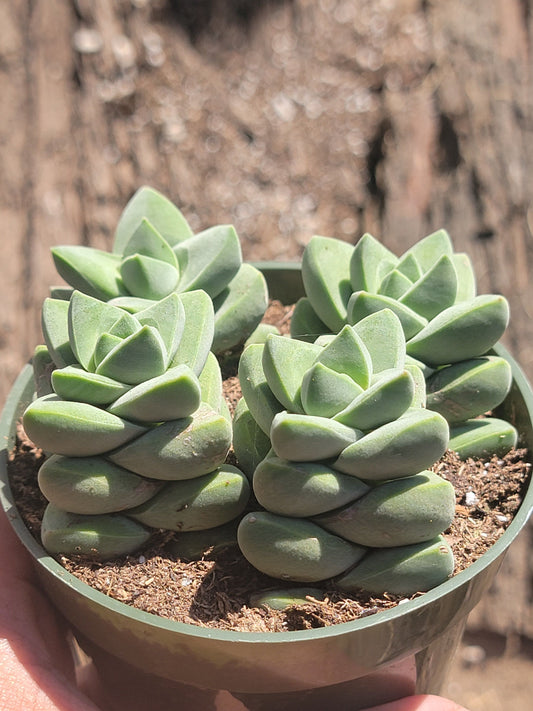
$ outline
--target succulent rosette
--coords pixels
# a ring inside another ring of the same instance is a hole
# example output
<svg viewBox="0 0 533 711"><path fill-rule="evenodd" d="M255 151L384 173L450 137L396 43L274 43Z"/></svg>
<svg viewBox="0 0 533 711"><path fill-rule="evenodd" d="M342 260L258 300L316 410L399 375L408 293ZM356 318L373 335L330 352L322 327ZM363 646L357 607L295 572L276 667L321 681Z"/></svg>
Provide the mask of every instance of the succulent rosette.
<svg viewBox="0 0 533 711"><path fill-rule="evenodd" d="M505 332L509 318L509 305L502 295L476 293L476 281L471 262L466 254L455 252L450 237L444 229L424 237L399 258L369 234L365 234L354 246L334 238L314 236L304 252L302 272L306 295L297 303L291 324L291 336L312 342L318 334L337 333L347 324L353 325L384 309L390 309L400 320L405 337L408 362L419 364L426 378L427 398L426 407L442 414L451 425L450 447L464 457L506 453L517 442L517 432L510 424L495 417L479 417L493 410L503 401L511 386L511 371L508 363L491 350Z"/></svg>
<svg viewBox="0 0 533 711"><path fill-rule="evenodd" d="M250 344L241 355L239 374L243 395L234 424L234 446L237 458L252 480L254 494L262 509L246 514L238 528L238 543L245 557L257 568L271 577L309 584L334 577L339 589L406 594L429 589L447 578L453 571L453 555L442 534L453 520L456 503L452 485L429 469L448 448L449 424L440 413L425 408L425 380L421 368L407 359L404 331L396 313L384 308L352 325L343 325L337 335L321 336L314 343L269 334L264 344Z"/></svg>
<svg viewBox="0 0 533 711"><path fill-rule="evenodd" d="M153 529L184 531L210 529L224 524L241 514L249 498L249 484L242 471L225 463L232 436L231 421L222 393L222 381L218 362L210 349L214 331L213 302L203 290L192 290L180 295L174 292L132 313L76 290L66 300L46 298L41 312L45 346L38 349L34 362L38 396L23 414L23 426L30 439L48 455L38 474L39 486L49 502L42 523L42 543L50 553L85 554L101 560L133 551L147 541Z"/></svg>
<svg viewBox="0 0 533 711"><path fill-rule="evenodd" d="M53 248L52 252L57 271L73 288L101 300L112 303L134 313L175 292L180 294L199 289L204 290L214 302L215 328L212 346L213 352L220 353L243 343L261 320L267 305L267 291L265 279L259 270L243 261L239 239L233 225L216 225L195 235L180 210L162 194L148 186L138 190L125 207L116 229L112 253L91 247L68 245Z"/></svg>

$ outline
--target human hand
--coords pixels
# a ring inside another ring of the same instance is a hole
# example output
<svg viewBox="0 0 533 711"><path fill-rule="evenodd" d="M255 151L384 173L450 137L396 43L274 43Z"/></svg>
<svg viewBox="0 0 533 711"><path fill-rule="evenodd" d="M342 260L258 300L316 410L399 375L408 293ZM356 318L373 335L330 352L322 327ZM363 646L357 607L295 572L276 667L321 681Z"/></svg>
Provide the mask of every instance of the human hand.
<svg viewBox="0 0 533 711"><path fill-rule="evenodd" d="M382 705L363 710L366 711L468 711L454 702L435 695L418 695L408 697Z"/></svg>

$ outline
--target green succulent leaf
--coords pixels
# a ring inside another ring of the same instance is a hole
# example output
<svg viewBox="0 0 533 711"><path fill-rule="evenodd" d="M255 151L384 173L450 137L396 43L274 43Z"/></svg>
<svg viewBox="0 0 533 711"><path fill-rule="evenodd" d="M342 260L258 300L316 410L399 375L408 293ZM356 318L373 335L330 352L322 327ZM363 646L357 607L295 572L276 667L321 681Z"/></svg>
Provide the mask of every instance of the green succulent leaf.
<svg viewBox="0 0 533 711"><path fill-rule="evenodd" d="M446 309L439 314L407 343L408 354L433 366L449 364L483 355L497 342L504 332L509 320L509 309L507 301L503 296L489 294L477 296L474 300L457 304Z"/></svg>
<svg viewBox="0 0 533 711"><path fill-rule="evenodd" d="M259 504L270 512L284 516L303 517L315 516L348 504L365 495L369 487L355 477L342 474L322 463L306 462L289 462L274 456L267 456L256 468L253 478L253 490Z"/></svg>
<svg viewBox="0 0 533 711"><path fill-rule="evenodd" d="M86 246L65 245L51 248L51 252L57 272L63 279L75 289L83 292L95 298L105 301L123 294L127 293L122 282L119 270L120 264L120 256Z"/></svg>
<svg viewBox="0 0 533 711"><path fill-rule="evenodd" d="M123 342L123 339L109 333L102 333L100 336L95 346L94 350L92 366L97 369L99 365L112 350Z"/></svg>
<svg viewBox="0 0 533 711"><path fill-rule="evenodd" d="M209 529L221 526L231 521L243 512L248 502L250 491L248 480L240 470L233 466L225 464L214 471L197 478L166 483L162 490L147 502L128 512L129 516L147 526L182 532Z"/></svg>
<svg viewBox="0 0 533 711"><path fill-rule="evenodd" d="M427 407L441 414L451 423L460 422L484 414L502 403L510 389L512 380L512 374L510 366L505 359L495 356L486 356L460 362L440 369L433 374L427 381Z"/></svg>
<svg viewBox="0 0 533 711"><path fill-rule="evenodd" d="M318 362L313 365L304 375L301 388L301 400L305 413L309 415L316 415L324 417L331 417L342 410L360 394L364 391L350 376L336 371Z"/></svg>
<svg viewBox="0 0 533 711"><path fill-rule="evenodd" d="M61 399L88 403L94 405L107 405L113 402L129 390L130 386L110 378L86 371L80 365L72 365L53 371L51 379L53 390Z"/></svg>
<svg viewBox="0 0 533 711"><path fill-rule="evenodd" d="M224 463L231 444L231 425L225 417L202 403L199 409L191 416L181 419L168 421L149 430L133 441L109 454L109 459L120 466L146 477L164 480L179 480L197 478L212 471Z"/></svg>
<svg viewBox="0 0 533 711"><path fill-rule="evenodd" d="M151 326L157 330L163 341L169 362L174 358L183 337L186 326L186 312L182 300L177 294L173 293L164 298L137 312L134 318L143 326ZM194 323L196 330L201 331L204 326L203 321ZM211 333L210 323L207 321L207 334ZM202 323L202 328L198 328L198 323Z"/></svg>
<svg viewBox="0 0 533 711"><path fill-rule="evenodd" d="M90 404L62 400L54 395L48 395L33 401L26 410L23 416L24 429L30 439L39 447L46 451L69 456L82 457L102 454L122 445L145 432L145 428L120 418Z"/></svg>
<svg viewBox="0 0 533 711"><path fill-rule="evenodd" d="M308 342L314 342L319 335L327 333L329 329L317 315L311 304L310 300L306 297L301 297L297 302L292 313L290 325L290 334L292 338Z"/></svg>
<svg viewBox="0 0 533 711"><path fill-rule="evenodd" d="M360 394L348 405L344 409L334 416L334 420L353 428L364 431L372 430L396 419L405 413L412 404L415 392L413 379L407 370L392 369L381 374L377 381Z"/></svg>
<svg viewBox="0 0 533 711"><path fill-rule="evenodd" d="M50 553L56 555L78 555L100 560L106 560L132 553L146 543L151 533L142 526L128 517L120 514L109 514L89 516L65 512L50 503L45 510L41 530L41 538L44 548Z"/></svg>
<svg viewBox="0 0 533 711"><path fill-rule="evenodd" d="M201 401L215 411L225 415L226 411L224 407L225 402L223 392L223 381L220 366L214 354L211 351L208 355L205 365L198 379L201 392Z"/></svg>
<svg viewBox="0 0 533 711"><path fill-rule="evenodd" d="M41 397L49 394L54 393L51 382L51 378L55 365L46 346L41 345L36 347L32 359L32 363L35 389L37 397Z"/></svg>
<svg viewBox="0 0 533 711"><path fill-rule="evenodd" d="M352 593L361 590L380 595L386 592L390 594L410 596L418 592L425 592L444 582L453 574L454 562L452 551L442 535L430 541L399 547L372 550L349 572L337 579L336 583L340 590Z"/></svg>
<svg viewBox="0 0 533 711"><path fill-rule="evenodd" d="M181 532L170 541L166 546L166 550L173 556L182 560L191 561L204 559L205 557L215 555L220 552L230 549L237 549L237 527L238 521L235 519L220 526L202 530Z"/></svg>
<svg viewBox="0 0 533 711"><path fill-rule="evenodd" d="M238 369L238 376L244 399L254 419L262 430L268 436L270 432L270 428L275 415L284 408L274 395L267 382L262 363L263 359L264 345L258 344L252 344L245 349L240 357Z"/></svg>
<svg viewBox="0 0 533 711"><path fill-rule="evenodd" d="M41 320L42 330L45 342L50 355L56 367L61 368L76 363L77 359L72 350L69 339L68 317L69 307L69 302L57 299L46 298L43 303L41 315Z"/></svg>
<svg viewBox="0 0 533 711"><path fill-rule="evenodd" d="M457 274L457 288L456 303L463 301L470 301L474 299L476 295L476 279L472 263L468 255L461 253L454 253L451 258Z"/></svg>
<svg viewBox="0 0 533 711"><path fill-rule="evenodd" d="M143 186L135 193L127 204L121 215L114 237L113 252L120 255L124 253L127 244L143 219L147 220L171 246L191 237L193 233L181 212L170 200L152 188Z"/></svg>
<svg viewBox="0 0 533 711"><path fill-rule="evenodd" d="M385 276L378 289L377 293L399 300L413 285L410 279L409 279L397 269L394 269Z"/></svg>
<svg viewBox="0 0 533 711"><path fill-rule="evenodd" d="M271 335L281 335L279 329L273 324L261 322L250 334L244 343L244 349L249 345L256 344L260 344L264 345L268 336Z"/></svg>
<svg viewBox="0 0 533 711"><path fill-rule="evenodd" d="M461 423L455 424L450 427L450 435L449 448L457 453L461 459L474 458L482 458L494 455L503 456L513 447L517 445L518 439L518 432L510 423L498 418L487 417L485 418L471 419Z"/></svg>
<svg viewBox="0 0 533 711"><path fill-rule="evenodd" d="M175 245L174 250L180 269L180 277L178 287L179 292L202 289L212 298L216 297L229 283L237 273L242 263L242 257L239 239L234 227L230 225L217 225Z"/></svg>
<svg viewBox="0 0 533 711"><path fill-rule="evenodd" d="M286 337L273 335L268 337L263 350L262 365L268 385L275 397L285 408L303 414L304 410L301 401L300 392L302 380L305 373L314 363L316 359L323 351L320 346L290 339Z"/></svg>
<svg viewBox="0 0 533 711"><path fill-rule="evenodd" d="M188 366L181 365L169 369L161 375L147 380L130 389L107 408L109 412L123 418L145 423L160 422L188 417L198 409L201 401L201 390L199 380Z"/></svg>
<svg viewBox="0 0 533 711"><path fill-rule="evenodd" d="M399 319L406 339L411 338L426 326L427 320L405 305L390 297L379 294L373 294L363 291L353 292L350 298L347 307L347 319L349 324L356 324L366 317L385 309L392 311Z"/></svg>
<svg viewBox="0 0 533 711"><path fill-rule="evenodd" d="M144 326L131 336L123 340L100 361L96 369L97 373L116 379L121 378L123 382L132 385L140 384L145 380L162 374L166 368L168 358L164 342L156 329L149 326Z"/></svg>
<svg viewBox="0 0 533 711"><path fill-rule="evenodd" d="M58 508L73 513L91 515L110 513L121 511L140 505L155 495L161 486L160 482L146 479L115 465L102 457L70 457L51 455L39 469L38 478L39 488L45 497Z"/></svg>
<svg viewBox="0 0 533 711"><path fill-rule="evenodd" d="M122 255L123 259L137 254L149 257L156 260L165 262L172 266L178 271L178 263L174 252L169 244L155 228L146 218L142 218L139 225L135 230L125 246Z"/></svg>
<svg viewBox="0 0 533 711"><path fill-rule="evenodd" d="M403 369L406 356L405 352L406 344L401 322L394 312L387 308L371 314L359 321L352 327L354 331L364 344L370 356L372 365L372 373L376 374L386 370L396 368Z"/></svg>
<svg viewBox="0 0 533 711"><path fill-rule="evenodd" d="M269 451L271 447L270 439L263 431L253 417L244 398L241 398L236 406L233 418L233 447L239 467L246 475L250 480L258 464L262 461Z"/></svg>
<svg viewBox="0 0 533 711"><path fill-rule="evenodd" d="M153 300L162 299L174 290L178 282L179 274L177 269L169 263L139 254L135 254L124 259L120 266L120 272L124 285L131 294L137 297Z"/></svg>
<svg viewBox="0 0 533 711"><path fill-rule="evenodd" d="M423 317L429 320L433 318L444 309L454 304L457 296L457 275L453 262L449 256L443 255L417 282L400 297L399 301Z"/></svg>
<svg viewBox="0 0 533 711"><path fill-rule="evenodd" d="M377 293L380 284L387 273L397 265L398 261L396 256L370 234L366 232L356 244L350 259L350 270L351 292L366 291L372 293Z"/></svg>
<svg viewBox="0 0 533 711"><path fill-rule="evenodd" d="M350 445L356 442L361 433L352 428L324 417L296 414L292 414L284 411L277 414L273 419L270 434L273 449L279 458L291 461L318 461L337 456Z"/></svg>
<svg viewBox="0 0 533 711"><path fill-rule="evenodd" d="M410 407L426 407L427 398L426 393L426 382L423 371L416 363L406 362L405 369L411 376L413 380L414 390L413 399Z"/></svg>
<svg viewBox="0 0 533 711"><path fill-rule="evenodd" d="M404 255L404 259L407 255L412 255L420 266L423 272L429 271L443 256L452 257L453 253L453 246L448 231L441 229L428 235L414 244Z"/></svg>
<svg viewBox="0 0 533 711"><path fill-rule="evenodd" d="M179 297L185 313L183 330L177 347L171 365L187 364L198 377L202 372L212 345L214 333L214 314L212 301L204 291L196 290L181 294ZM197 327L201 323L201 328Z"/></svg>
<svg viewBox="0 0 533 711"><path fill-rule="evenodd" d="M431 471L424 471L413 476L386 482L373 488L352 503L337 511L317 517L314 521L329 531L359 545L375 548L384 548L408 545L418 543L432 539L447 529L453 520L455 513L455 494L453 486L447 481Z"/></svg>
<svg viewBox="0 0 533 711"><path fill-rule="evenodd" d="M250 264L244 263L229 283L213 300L215 312L215 332L212 349L216 353L221 353L243 343L247 337L259 324L266 310L268 303L268 292L265 279L261 272Z"/></svg>
<svg viewBox="0 0 533 711"><path fill-rule="evenodd" d="M310 521L279 516L268 512L254 512L246 515L239 524L238 533L238 541L241 551L247 560L256 568L267 575L277 578L299 582L316 582L338 575L355 564L365 554L363 549L325 531Z"/></svg>
<svg viewBox="0 0 533 711"><path fill-rule="evenodd" d="M397 264L396 269L403 274L413 283L419 280L423 276L423 271L416 258L411 252L406 252L399 260Z"/></svg>
<svg viewBox="0 0 533 711"><path fill-rule="evenodd" d="M333 466L340 471L367 480L379 481L413 475L428 468L444 454L448 445L449 429L446 420L437 413L418 408L412 408L399 418L376 429L360 438L342 451Z"/></svg>
<svg viewBox="0 0 533 711"><path fill-rule="evenodd" d="M324 591L318 588L306 587L296 587L288 589L276 589L264 591L250 595L249 606L258 608L279 610L282 611L292 607L308 604L314 600L322 601L325 597Z"/></svg>
<svg viewBox="0 0 533 711"><path fill-rule="evenodd" d="M327 325L328 329L337 333L346 323L346 307L351 294L349 263L353 252L353 247L348 243L332 238L315 235L311 239L304 252L302 262L302 276L306 294L314 310L321 321Z"/></svg>
<svg viewBox="0 0 533 711"><path fill-rule="evenodd" d="M340 331L318 355L315 361L319 362L337 372L349 375L356 384L363 388L368 387L372 374L372 362L370 354L365 344L352 327L344 326Z"/></svg>

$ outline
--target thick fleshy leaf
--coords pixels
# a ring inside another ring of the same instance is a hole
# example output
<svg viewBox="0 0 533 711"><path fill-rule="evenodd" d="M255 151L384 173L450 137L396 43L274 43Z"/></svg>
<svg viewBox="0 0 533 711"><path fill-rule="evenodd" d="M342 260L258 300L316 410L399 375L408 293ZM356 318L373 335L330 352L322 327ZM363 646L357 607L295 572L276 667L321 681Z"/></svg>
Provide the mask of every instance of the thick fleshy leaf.
<svg viewBox="0 0 533 711"><path fill-rule="evenodd" d="M63 279L75 289L101 300L105 301L126 293L119 271L120 263L120 256L87 246L66 245L53 247L51 251L57 272Z"/></svg>
<svg viewBox="0 0 533 711"><path fill-rule="evenodd" d="M457 294L457 274L450 256L444 255L408 290L399 298L400 302L428 320L433 318L442 311L455 303Z"/></svg>
<svg viewBox="0 0 533 711"><path fill-rule="evenodd" d="M46 298L43 303L41 314L41 321L43 336L51 358L56 366L61 368L78 362L70 344L68 322L69 302L58 299Z"/></svg>
<svg viewBox="0 0 533 711"><path fill-rule="evenodd" d="M396 256L370 234L366 232L355 245L350 263L350 276L352 291L367 291L371 293L376 293L385 274L395 267L398 261Z"/></svg>
<svg viewBox="0 0 533 711"><path fill-rule="evenodd" d="M79 291L74 291L69 303L68 314L68 327L70 343L77 360L86 370L94 371L94 362L93 355L96 344L103 333L108 333L115 323L125 317L125 312L116 307L84 294Z"/></svg>
<svg viewBox="0 0 533 711"><path fill-rule="evenodd" d="M250 264L244 263L226 287L213 300L215 312L215 333L212 348L215 353L221 353L243 343L250 334L259 324L266 310L268 303L268 292L265 278L261 272Z"/></svg>
<svg viewBox="0 0 533 711"><path fill-rule="evenodd" d="M406 370L393 369L384 373L373 384L360 394L346 407L334 417L335 420L350 427L364 431L372 430L396 419L405 413L412 404L414 395L414 383L410 373Z"/></svg>
<svg viewBox="0 0 533 711"><path fill-rule="evenodd" d="M295 587L286 589L270 589L263 592L255 593L250 596L249 606L266 609L285 610L291 607L308 604L314 600L323 601L326 595L324 591L320 589L311 587Z"/></svg>
<svg viewBox="0 0 533 711"><path fill-rule="evenodd" d="M444 365L483 355L497 342L504 332L509 320L509 304L503 296L488 294L479 296L469 302L462 302L446 309L439 314L424 328L407 343L408 354L431 365Z"/></svg>
<svg viewBox="0 0 533 711"><path fill-rule="evenodd" d="M318 336L329 332L329 329L318 316L307 297L301 297L297 302L292 313L290 325L290 331L291 337L300 340L310 342L314 342Z"/></svg>
<svg viewBox="0 0 533 711"><path fill-rule="evenodd" d="M183 240L188 239L193 233L180 210L168 199L160 193L152 188L143 186L134 194L122 212L115 234L113 248L114 253L121 255L132 236L144 218L148 220L167 242L172 246Z"/></svg>
<svg viewBox="0 0 533 711"><path fill-rule="evenodd" d="M276 399L287 409L299 413L304 412L301 402L300 391L302 380L305 373L314 363L323 350L320 346L290 339L286 337L273 335L268 337L263 349L262 364L265 376L269 386Z"/></svg>
<svg viewBox="0 0 533 711"><path fill-rule="evenodd" d="M149 326L144 326L131 336L121 341L97 366L96 373L116 379L120 379L130 385L137 385L147 379L160 375L165 371L167 364L167 355L165 345L157 330Z"/></svg>
<svg viewBox="0 0 533 711"><path fill-rule="evenodd" d="M306 462L289 462L274 456L268 456L257 466L253 478L253 490L259 504L270 512L285 516L302 517L314 516L338 508L356 500L368 492L369 487L355 477L342 474L322 463Z"/></svg>
<svg viewBox="0 0 533 711"><path fill-rule="evenodd" d="M115 465L102 457L67 457L52 454L39 469L38 478L39 488L47 500L59 508L69 512L89 515L110 513L125 510L141 504L154 496L162 485L158 482L146 479Z"/></svg>
<svg viewBox="0 0 533 711"><path fill-rule="evenodd" d="M407 362L406 360L405 369L411 376L413 380L414 388L413 401L412 399L411 407L426 407L427 398L426 391L426 382L423 370L414 362Z"/></svg>
<svg viewBox="0 0 533 711"><path fill-rule="evenodd" d="M109 514L89 516L65 512L49 503L44 513L41 530L41 538L44 548L53 555L79 555L103 561L134 552L144 544L150 538L150 532L140 524L121 514Z"/></svg>
<svg viewBox="0 0 533 711"><path fill-rule="evenodd" d="M238 369L238 376L244 398L253 417L265 434L269 436L271 424L275 415L283 409L283 405L277 400L267 382L262 363L264 349L264 345L258 344L252 344L245 349L240 357Z"/></svg>
<svg viewBox="0 0 533 711"><path fill-rule="evenodd" d="M144 504L128 512L129 516L147 526L182 532L209 529L224 525L241 514L247 505L250 493L250 487L247 479L241 471L233 466L226 464L216 470L201 477L182 481L168 482L161 491Z"/></svg>
<svg viewBox="0 0 533 711"><path fill-rule="evenodd" d="M475 298L476 294L476 279L472 263L468 255L461 253L455 253L451 256L457 275L457 281L458 285L456 297L456 302L465 301L469 301Z"/></svg>
<svg viewBox="0 0 533 711"><path fill-rule="evenodd" d="M201 560L207 557L211 557L222 551L226 551L229 549L238 549L237 538L237 532L238 520L235 519L223 525L204 530L182 532L167 543L165 547L169 554L185 561Z"/></svg>
<svg viewBox="0 0 533 711"><path fill-rule="evenodd" d="M86 371L77 364L60 369L56 369L52 374L52 384L54 392L62 399L88 403L94 405L107 405L113 402L129 390L130 386L110 378Z"/></svg>
<svg viewBox="0 0 533 711"><path fill-rule="evenodd" d="M284 411L276 415L273 420L270 432L270 437L273 448L278 457L291 461L318 461L337 456L345 449L355 442L362 433L328 418L307 415L293 414Z"/></svg>
<svg viewBox="0 0 533 711"><path fill-rule="evenodd" d="M382 294L391 298L399 299L413 286L413 282L398 269L394 269L386 275L379 286L377 293Z"/></svg>
<svg viewBox="0 0 533 711"><path fill-rule="evenodd" d="M209 406L215 411L225 415L226 410L223 406L224 401L222 376L220 366L214 354L210 351L204 367L198 378L201 391L201 401Z"/></svg>
<svg viewBox="0 0 533 711"><path fill-rule="evenodd" d="M213 303L207 294L201 290L197 290L178 295L185 313L184 327L176 350L171 365L185 364L189 366L197 376L202 372L212 345L214 333L214 318ZM197 327L201 323L201 328Z"/></svg>
<svg viewBox="0 0 533 711"><path fill-rule="evenodd" d="M199 380L188 366L182 365L169 369L161 375L147 380L132 388L118 399L109 407L108 411L126 419L147 423L178 419L187 417L198 409L201 399L201 392Z"/></svg>
<svg viewBox="0 0 533 711"><path fill-rule="evenodd" d="M461 459L466 459L470 457L479 458L489 457L493 455L503 456L513 447L517 445L518 439L517 430L508 422L497 418L488 417L468 420L451 426L450 431L449 449L456 451Z"/></svg>
<svg viewBox="0 0 533 711"><path fill-rule="evenodd" d="M179 265L180 273L178 288L179 292L202 289L212 298L216 297L229 283L238 272L242 262L242 257L239 239L234 227L230 225L217 225L181 242L173 248Z"/></svg>
<svg viewBox="0 0 533 711"><path fill-rule="evenodd" d="M411 253L407 252L406 254L402 255L397 264L396 269L403 274L413 283L417 281L424 274L415 256Z"/></svg>
<svg viewBox="0 0 533 711"><path fill-rule="evenodd" d="M413 544L433 539L449 527L455 515L455 491L450 483L431 471L425 471L413 476L386 482L373 488L355 501L342 509L318 517L314 521L329 531L359 545L375 548L386 548Z"/></svg>
<svg viewBox="0 0 533 711"><path fill-rule="evenodd" d="M178 263L174 252L169 244L147 219L143 218L138 226L125 246L122 254L123 258L137 254L142 255L166 262L178 270Z"/></svg>
<svg viewBox="0 0 533 711"><path fill-rule="evenodd" d="M186 313L181 299L177 294L173 293L136 313L135 318L142 326L152 326L157 330L163 341L168 357L168 363L173 359L180 344L186 325ZM203 322L195 321L195 329L200 330L197 323L201 323L203 328ZM206 326L208 334L210 333L210 325L208 320Z"/></svg>
<svg viewBox="0 0 533 711"><path fill-rule="evenodd" d="M131 443L109 454L109 459L115 463L143 476L164 480L180 480L198 477L210 472L224 463L231 444L231 425L225 417L214 411L203 403L193 416L177 420L168 421L151 429Z"/></svg>
<svg viewBox="0 0 533 711"><path fill-rule="evenodd" d="M33 374L36 394L38 398L49 394L54 393L51 382L51 377L53 372L56 367L46 346L41 345L36 347L32 359Z"/></svg>
<svg viewBox="0 0 533 711"><path fill-rule="evenodd" d="M306 294L314 310L323 323L333 332L337 332L346 324L346 307L352 291L350 280L349 264L353 251L352 245L336 239L315 235L311 239L304 252L302 262L302 276Z"/></svg>
<svg viewBox="0 0 533 711"><path fill-rule="evenodd" d="M450 423L459 422L482 415L499 405L505 398L511 386L512 378L511 368L507 361L502 358L494 356L487 356L460 362L440 369L427 380L427 407L443 415Z"/></svg>
<svg viewBox="0 0 533 711"><path fill-rule="evenodd" d="M353 326L353 330L361 339L370 355L372 366L372 372L376 374L392 368L403 368L405 361L405 338L400 320L390 309L386 308L373 313L359 321Z"/></svg>
<svg viewBox="0 0 533 711"><path fill-rule="evenodd" d="M363 388L368 387L372 374L372 362L370 354L365 344L352 327L346 325L342 329L318 355L316 360L326 366L337 372L349 375L356 384Z"/></svg>
<svg viewBox="0 0 533 711"><path fill-rule="evenodd" d="M239 468L251 479L258 464L262 461L269 451L271 447L270 439L263 431L253 417L244 398L240 399L235 409L233 419L233 447Z"/></svg>
<svg viewBox="0 0 533 711"><path fill-rule="evenodd" d="M324 417L331 417L342 410L360 394L363 390L350 376L336 371L318 362L313 365L304 375L301 388L301 400L305 413L309 415L316 415Z"/></svg>
<svg viewBox="0 0 533 711"><path fill-rule="evenodd" d="M444 582L453 574L454 562L452 551L442 535L430 541L401 547L371 550L358 565L336 581L339 588L347 592L356 592L360 590L379 595L385 593L406 596L410 596L418 592L425 592Z"/></svg>
<svg viewBox="0 0 533 711"><path fill-rule="evenodd" d="M250 334L244 343L243 349L249 345L256 344L264 344L269 335L282 335L276 325L268 323L261 322Z"/></svg>
<svg viewBox="0 0 533 711"><path fill-rule="evenodd" d="M162 299L174 290L178 282L179 271L169 263L142 255L136 254L124 259L120 266L120 272L124 285L133 296L154 300Z"/></svg>
<svg viewBox="0 0 533 711"><path fill-rule="evenodd" d="M448 445L449 429L446 420L438 414L421 408L413 408L401 417L367 434L345 448L337 459L333 466L340 471L365 480L384 480L410 476L428 468L443 455Z"/></svg>
<svg viewBox="0 0 533 711"><path fill-rule="evenodd" d="M447 230L441 229L428 235L414 244L411 248L404 253L404 258L409 255L414 256L417 262L421 267L424 273L429 271L439 260L443 256L451 257L453 253L453 246Z"/></svg>
<svg viewBox="0 0 533 711"><path fill-rule="evenodd" d="M126 443L145 432L145 428L120 418L90 404L62 400L53 394L33 401L26 410L23 416L23 423L26 434L36 445L45 451L68 456L79 457L98 455L109 451Z"/></svg>
<svg viewBox="0 0 533 711"><path fill-rule="evenodd" d="M419 332L427 324L427 320L408 307L394 299L380 294L373 294L362 291L353 293L349 300L347 308L347 319L349 324L356 324L363 319L384 309L391 310L399 319L406 338L407 340Z"/></svg>
<svg viewBox="0 0 533 711"><path fill-rule="evenodd" d="M365 550L325 531L310 521L279 516L268 512L254 512L246 515L239 524L238 533L238 541L241 551L245 557L255 568L272 577L300 582L316 582L338 575L354 565L364 554Z"/></svg>
<svg viewBox="0 0 533 711"><path fill-rule="evenodd" d="M111 351L123 342L123 339L109 333L102 333L100 336L95 346L94 350L92 367L96 370L100 364Z"/></svg>

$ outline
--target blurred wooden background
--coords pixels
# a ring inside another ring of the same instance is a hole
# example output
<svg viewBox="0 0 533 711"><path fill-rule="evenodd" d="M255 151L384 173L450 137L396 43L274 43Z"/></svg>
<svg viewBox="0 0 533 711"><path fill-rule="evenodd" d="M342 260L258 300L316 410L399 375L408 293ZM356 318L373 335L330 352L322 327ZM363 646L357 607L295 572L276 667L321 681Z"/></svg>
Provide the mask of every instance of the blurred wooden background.
<svg viewBox="0 0 533 711"><path fill-rule="evenodd" d="M398 253L429 232L446 226L457 246L473 258L481 292L501 292L510 300L512 317L506 343L529 377L533 377L532 191L533 141L531 50L533 19L531 0L125 0L14 0L0 2L0 290L1 401L40 338L39 308L50 284L57 283L48 249L54 244L77 243L108 248L121 208L139 185L150 184L174 199L197 231L215 223L232 222L241 236L245 259L297 260L314 232L353 241L368 230ZM469 629L485 629L512 639L533 638L532 527L528 529L510 552L495 587L472 616Z"/></svg>

